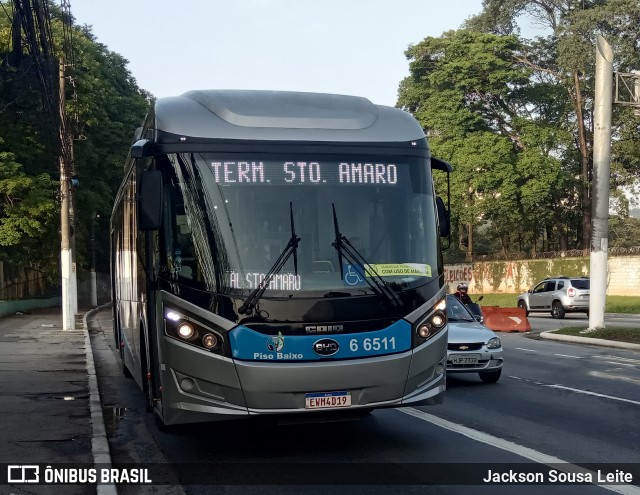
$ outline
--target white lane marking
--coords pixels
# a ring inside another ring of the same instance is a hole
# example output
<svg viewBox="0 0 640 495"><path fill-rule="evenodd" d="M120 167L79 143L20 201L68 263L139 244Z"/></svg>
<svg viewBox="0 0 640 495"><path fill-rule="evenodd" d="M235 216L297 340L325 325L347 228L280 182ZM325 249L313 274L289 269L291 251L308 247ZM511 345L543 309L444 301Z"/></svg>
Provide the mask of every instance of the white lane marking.
<svg viewBox="0 0 640 495"><path fill-rule="evenodd" d="M625 366L634 368L637 366L633 364L622 363L610 361L605 361L605 363L620 366Z"/></svg>
<svg viewBox="0 0 640 495"><path fill-rule="evenodd" d="M594 480L598 478L596 473L553 456L548 455L501 438L463 426L413 408L400 408L399 411L416 418L467 437L471 439L515 454L538 463L549 465L557 469L572 473L590 473ZM596 485L602 488L618 493L626 495L640 495L640 488L630 485Z"/></svg>
<svg viewBox="0 0 640 495"><path fill-rule="evenodd" d="M556 384L549 385L547 384L542 386L558 389L572 391L576 393L594 396L603 398L625 402L637 405L640 405L640 401L638 401L612 396L584 390L574 388Z"/></svg>
<svg viewBox="0 0 640 495"><path fill-rule="evenodd" d="M594 355L593 358L600 359L606 359L613 360L640 365L640 360L608 355Z"/></svg>
<svg viewBox="0 0 640 495"><path fill-rule="evenodd" d="M517 347L514 349L530 352L539 352L536 350L528 349L524 348Z"/></svg>
<svg viewBox="0 0 640 495"><path fill-rule="evenodd" d="M596 396L640 405L639 401L601 394L580 389L577 389L557 384L550 384L536 381L526 378L514 376L508 376L510 378L533 384L551 388L561 389L571 391L578 393ZM590 371L586 374L596 377L629 382L636 384L640 384L640 380L629 377L609 375L609 374L596 371Z"/></svg>
<svg viewBox="0 0 640 495"><path fill-rule="evenodd" d="M584 357L578 356L569 355L559 354L553 354L553 355L561 357L571 358L576 359L584 359Z"/></svg>
<svg viewBox="0 0 640 495"><path fill-rule="evenodd" d="M588 375L600 378L603 378L611 380L615 380L632 383L640 386L640 379L619 375L613 375L596 371L588 371ZM622 369L620 368L616 370L605 370L608 371L622 371Z"/></svg>

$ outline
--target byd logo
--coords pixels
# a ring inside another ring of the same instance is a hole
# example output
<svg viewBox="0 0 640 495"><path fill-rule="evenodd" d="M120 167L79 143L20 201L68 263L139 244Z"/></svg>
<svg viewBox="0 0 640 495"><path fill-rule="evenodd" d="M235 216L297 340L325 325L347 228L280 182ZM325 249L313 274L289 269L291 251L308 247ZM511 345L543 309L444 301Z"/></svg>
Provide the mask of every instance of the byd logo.
<svg viewBox="0 0 640 495"><path fill-rule="evenodd" d="M319 355L325 357L333 355L337 353L339 349L339 343L332 339L322 339L315 342L313 346L313 350Z"/></svg>

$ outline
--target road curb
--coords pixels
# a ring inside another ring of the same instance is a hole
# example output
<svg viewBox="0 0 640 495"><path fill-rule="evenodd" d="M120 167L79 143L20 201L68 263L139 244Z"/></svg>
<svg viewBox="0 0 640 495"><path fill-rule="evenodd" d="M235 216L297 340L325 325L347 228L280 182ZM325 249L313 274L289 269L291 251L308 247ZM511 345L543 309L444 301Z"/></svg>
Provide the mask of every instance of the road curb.
<svg viewBox="0 0 640 495"><path fill-rule="evenodd" d="M83 316L83 328L85 339L86 364L89 383L89 393L90 409L92 428L92 435L91 444L94 463L106 468L111 468L112 462L105 426L98 384L88 326L87 319L95 313L111 304L112 303L108 303L99 307L92 309ZM98 484L96 488L97 495L118 495L117 488L115 485L106 485Z"/></svg>
<svg viewBox="0 0 640 495"><path fill-rule="evenodd" d="M594 338L575 336L555 334L556 329L539 333L540 337L545 339L561 341L593 345L633 350L640 350L640 344L637 344L622 342Z"/></svg>

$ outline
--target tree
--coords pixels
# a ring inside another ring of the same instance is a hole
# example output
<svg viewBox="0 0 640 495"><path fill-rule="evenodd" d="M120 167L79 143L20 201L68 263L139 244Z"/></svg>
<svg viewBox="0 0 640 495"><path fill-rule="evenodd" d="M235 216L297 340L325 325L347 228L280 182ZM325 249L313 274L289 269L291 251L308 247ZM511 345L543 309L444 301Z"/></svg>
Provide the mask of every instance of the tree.
<svg viewBox="0 0 640 495"><path fill-rule="evenodd" d="M515 239L522 249L527 225L533 229L540 222L546 222L553 214L554 203L542 204L550 199L541 195L557 191L553 184L559 179L561 162L552 155L561 153L566 146L564 133L557 132L554 120L563 111L551 100L553 95L532 84L530 70L515 60L521 47L516 36L506 36L463 30L447 32L438 38L428 38L407 50L406 54L410 61L410 76L400 84L398 105L414 114L428 133L433 154L446 159L454 165L452 180L452 200L453 218L459 229L459 243L470 258L473 254L473 227L485 224L492 236L499 240L499 247L505 254L509 252ZM536 183L526 187L531 178L531 162L535 162ZM535 250L536 238L529 240Z"/></svg>
<svg viewBox="0 0 640 495"><path fill-rule="evenodd" d="M29 255L42 249L43 245L42 241L47 237L51 237L55 228L56 206L54 199L57 186L46 173L31 177L25 174L20 164L16 162L13 154L5 152L0 152L0 251L2 259L11 262L43 271L47 271L47 263L43 263L47 258L33 257Z"/></svg>
<svg viewBox="0 0 640 495"><path fill-rule="evenodd" d="M90 259L89 243L92 226L96 213L100 219L96 225L96 242L98 269L108 272L109 266L109 221L114 198L122 179L124 163L136 128L141 125L152 98L149 93L139 88L127 67L127 60L98 43L87 26L80 28L75 36L76 66L73 74L76 90L74 98L69 101L69 113L75 120L75 143L74 147L77 172L80 182L77 192L79 215L77 233L78 254L86 265Z"/></svg>
<svg viewBox="0 0 640 495"><path fill-rule="evenodd" d="M97 212L101 220L96 231L99 268L108 270L108 222L114 197L122 177L123 166L135 129L142 121L152 96L139 88L127 68L127 60L98 43L88 26L80 27L72 25L73 51L65 55L76 63L67 70L67 113L70 117L74 135L75 169L81 185L77 190L77 216L75 226L77 258L81 265L88 266L90 232ZM20 37L14 36L16 26L10 16L1 16L0 21L0 124L4 139L0 145L5 171L17 179L5 178L4 187L15 192L18 184L22 184L20 205L32 212L49 212L48 205L56 205L58 187L55 183L59 176L59 146L57 142L58 120L44 112L42 93L35 62L23 47L15 49ZM60 241L57 234L59 214L40 218L41 225L37 228L26 220L17 222L18 211L6 207L0 211L0 222L7 227L0 231L0 245L9 243L20 232L23 240L11 246L11 255L15 258L37 261L40 266L47 264L51 272L57 270ZM57 60L64 39L63 16L59 8L50 5L52 34L55 44L54 56ZM38 188L38 194L26 194L30 186ZM1 2L4 12L12 12L10 5ZM35 207L40 202L41 211Z"/></svg>
<svg viewBox="0 0 640 495"><path fill-rule="evenodd" d="M618 61L618 67L623 70L640 66L640 38L637 28L640 23L640 4L634 0L484 0L483 12L466 23L468 28L499 34L518 34L520 30L518 24L523 19L531 20L544 29L543 35L532 41L524 42L522 52L518 57L519 62L531 69L537 79L564 90L564 98L571 102L571 111L565 114L561 122L562 128L572 133L577 151L576 166L581 175L580 189L582 217L581 246L585 249L590 243L591 217L590 185L592 166L592 101L594 77L595 40L596 34L603 34L613 45ZM618 157L626 164L619 164L618 170L636 169L623 152L625 145L619 144L613 151L620 151ZM618 121L620 127L629 127L625 123Z"/></svg>

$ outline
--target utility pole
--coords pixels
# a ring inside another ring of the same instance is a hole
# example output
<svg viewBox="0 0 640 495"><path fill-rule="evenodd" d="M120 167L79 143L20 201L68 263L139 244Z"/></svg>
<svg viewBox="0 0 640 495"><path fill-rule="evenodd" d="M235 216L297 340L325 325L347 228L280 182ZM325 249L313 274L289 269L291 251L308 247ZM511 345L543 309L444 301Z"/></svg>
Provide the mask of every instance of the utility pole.
<svg viewBox="0 0 640 495"><path fill-rule="evenodd" d="M97 305L97 283L96 264L95 231L95 227L96 221L101 217L95 212L93 212L92 222L91 227L91 237L90 241L91 255L92 264L91 265L91 307L96 309Z"/></svg>
<svg viewBox="0 0 640 495"><path fill-rule="evenodd" d="M73 258L72 241L72 225L70 217L71 201L70 161L72 156L72 141L69 137L66 124L65 103L65 68L64 61L60 57L59 64L59 98L60 126L59 130L61 147L60 154L60 181L61 213L60 229L61 235L61 273L62 295L62 322L63 330L75 330L75 316L77 312L77 295L76 268Z"/></svg>
<svg viewBox="0 0 640 495"><path fill-rule="evenodd" d="M598 36L596 43L596 64L594 110L593 178L592 225L592 232L590 262L590 295L589 324L588 331L605 328L604 315L606 299L608 248L608 229L610 174L611 144L611 134L613 79L613 53L610 45L602 36Z"/></svg>

